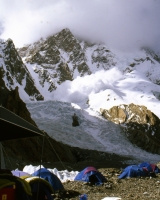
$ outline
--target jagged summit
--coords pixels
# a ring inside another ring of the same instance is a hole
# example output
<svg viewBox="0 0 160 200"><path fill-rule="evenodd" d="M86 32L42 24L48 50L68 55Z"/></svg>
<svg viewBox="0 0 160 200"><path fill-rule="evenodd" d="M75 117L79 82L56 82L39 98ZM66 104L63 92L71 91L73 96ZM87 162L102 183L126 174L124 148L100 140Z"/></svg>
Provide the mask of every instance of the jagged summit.
<svg viewBox="0 0 160 200"><path fill-rule="evenodd" d="M1 40L0 45L0 66L2 76L6 86L9 90L13 90L18 85L21 98L25 101L30 100L51 100L55 99L59 101L59 97L55 98L56 92L60 92L60 98L64 101L71 103L77 103L71 100L73 100L80 97L83 93L83 97L79 101L83 100L80 104L84 110L90 109L100 114L100 108L107 110L114 108L113 106L128 105L132 103L137 106L142 105L159 117L159 110L160 90L159 86L160 82L160 70L159 55L152 51L144 48L134 53L127 53L115 51L104 44L91 44L85 41L79 40L75 37L69 29L63 29L63 30L45 39L41 39L33 44L26 45L22 48L16 50L12 40L4 41ZM139 138L142 138L137 132L132 122L124 132L127 130L126 136L130 134L131 143L138 145ZM151 152L159 152L159 144L154 150L155 141L151 144L150 140L146 143L147 139L144 139L144 145L140 145L138 146ZM149 135L153 129L147 129L148 125L143 126L138 125L136 126L146 130L148 130ZM155 135L157 138L157 133L159 133L159 125L158 128L154 126L157 131ZM133 142L132 138L136 133L135 139ZM143 130L142 131L142 135L147 133ZM147 148L149 144L152 148ZM76 94L79 94L75 97L72 97ZM101 138L98 133L98 138ZM68 86L72 88L65 88ZM120 126L117 130L122 128ZM40 125L44 124L40 122ZM61 106L63 107L63 102ZM39 118L37 123L39 123Z"/></svg>
<svg viewBox="0 0 160 200"><path fill-rule="evenodd" d="M96 71L100 69L107 69L113 65L113 66L117 63L114 59L114 54L105 46L101 44L100 45L94 44L90 44L84 41L80 41L77 39L75 37L68 28L67 28L45 39L41 39L33 44L31 44L17 50L19 54L23 59L23 60L28 67L33 69L33 73L36 73L37 79L40 80L36 83L38 87L42 87L42 91L47 83L47 87L46 89L50 92L54 91L60 84L67 80L71 81L78 76L82 77L86 75L89 75Z"/></svg>
<svg viewBox="0 0 160 200"><path fill-rule="evenodd" d="M14 84L25 89L25 91L29 97L25 96L22 98L25 100L29 99L42 100L46 95L50 96L61 84L67 80L72 81L78 76L82 77L93 74L100 70L108 70L117 67L124 75L136 71L144 74L144 76L154 83L160 85L160 80L159 63L160 57L159 55L147 48L142 48L137 54L129 55L120 55L112 51L104 44L91 44L88 42L77 39L68 28L67 28L45 39L41 39L35 43L27 45L22 48L16 50L12 41L5 42L1 40L1 54L4 54L1 58L1 63L4 62L3 66L7 65L9 72L6 74L8 82L6 84L10 89L15 87ZM9 64L6 54L12 54L13 57ZM159 91L153 91L155 96L159 98ZM5 54L6 58L2 62L2 58ZM7 61L8 64L13 67L8 67ZM41 92L35 91L35 88ZM7 48L5 46L10 44ZM14 75L15 80L12 79ZM14 50L16 53L13 55ZM25 79L26 81L21 81Z"/></svg>
<svg viewBox="0 0 160 200"><path fill-rule="evenodd" d="M3 78L4 82L5 80L5 85L9 90L13 90L17 85L19 88L23 88L24 91L22 91L23 95L28 95L30 99L42 100L44 99L43 97L35 86L34 83L34 81L32 77L27 68L23 62L16 49L12 40L10 39L6 40L8 41L0 40L0 68Z"/></svg>

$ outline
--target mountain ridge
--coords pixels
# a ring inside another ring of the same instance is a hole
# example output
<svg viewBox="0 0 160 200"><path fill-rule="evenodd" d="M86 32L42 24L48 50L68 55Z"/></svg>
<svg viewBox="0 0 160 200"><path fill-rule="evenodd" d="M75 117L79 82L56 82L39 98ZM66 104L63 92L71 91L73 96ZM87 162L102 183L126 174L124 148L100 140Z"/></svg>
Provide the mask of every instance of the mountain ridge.
<svg viewBox="0 0 160 200"><path fill-rule="evenodd" d="M143 48L135 54L130 54L124 55L121 53L113 52L104 44L90 44L84 41L77 40L68 28L61 31L45 39L41 39L35 43L16 50L12 40L1 41L1 69L5 83L11 90L18 86L20 95L22 100L26 101L30 100L35 101L39 100L41 101L49 99L54 100L55 91L59 91L69 83L73 85L78 78L81 82L80 87L80 95L82 92L84 96L85 106L94 110L100 113L100 108L108 110L115 105L119 105L123 103L127 104L134 103L137 97L130 102L127 96L128 91L121 87L121 85L126 85L130 91L139 92L139 99L142 106L146 103L143 99L152 99L155 101L159 101L160 92L159 83L160 68L159 59L159 55L148 49ZM101 80L97 79L97 83L94 87L95 91L93 93L91 89L84 90L84 94L82 89L87 87L83 84L83 78L90 77L91 82L92 84L92 79L96 78L97 73L101 74ZM62 100L65 101L65 97L68 95L64 89ZM92 99L100 99L96 106L94 101L93 103ZM108 75L112 71L116 79ZM150 104L149 110L153 111L154 107ZM103 98L98 94L103 93L105 97ZM139 86L137 84L136 78L139 82ZM136 138L136 145L139 141ZM146 146L143 148L149 150ZM150 148L149 151L154 152ZM149 88L153 88L154 85L154 90ZM157 130L157 127L153 127ZM159 146L157 152L159 152ZM154 109L154 111L159 112Z"/></svg>

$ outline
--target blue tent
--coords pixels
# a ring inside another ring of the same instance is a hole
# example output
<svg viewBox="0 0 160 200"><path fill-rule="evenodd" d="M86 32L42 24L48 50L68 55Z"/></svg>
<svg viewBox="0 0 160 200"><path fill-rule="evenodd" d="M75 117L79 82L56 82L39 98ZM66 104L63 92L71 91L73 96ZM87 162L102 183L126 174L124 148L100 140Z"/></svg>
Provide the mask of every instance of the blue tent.
<svg viewBox="0 0 160 200"><path fill-rule="evenodd" d="M149 173L153 173L152 172L156 173L160 173L160 170L157 166L157 165L146 162L142 162L144 163L141 163L137 166L142 167L145 169L146 167L146 171L147 169Z"/></svg>
<svg viewBox="0 0 160 200"><path fill-rule="evenodd" d="M38 170L31 175L33 176L37 176L44 179L50 183L54 190L57 190L64 189L64 188L60 180L56 175L52 173L48 170L46 168L42 168Z"/></svg>
<svg viewBox="0 0 160 200"><path fill-rule="evenodd" d="M142 163L138 164L140 165L132 165L125 168L118 178L120 179L130 177L144 177L150 175L150 173L160 173L160 171L156 165L148 163L149 162L144 162Z"/></svg>
<svg viewBox="0 0 160 200"><path fill-rule="evenodd" d="M143 168L136 165L133 165L126 167L123 171L118 178L120 179L130 177L140 177L147 176L148 172L147 174L146 170L143 170Z"/></svg>
<svg viewBox="0 0 160 200"><path fill-rule="evenodd" d="M53 193L53 192L49 190L49 186L48 188L47 185L41 182L40 183L37 179L36 183L35 181L32 183L30 183L31 190L32 192L32 196L33 200L36 199L37 199L37 195L38 196L38 200L42 200L46 199L49 200L53 200L53 198L51 194Z"/></svg>
<svg viewBox="0 0 160 200"><path fill-rule="evenodd" d="M103 183L105 181L106 181L105 177L96 169L93 167L86 167L86 168L82 170L82 171L78 173L74 180L77 181L90 182L96 184L94 185L99 185Z"/></svg>
<svg viewBox="0 0 160 200"><path fill-rule="evenodd" d="M49 200L53 200L52 194L54 194L54 192L55 192L50 183L42 178L40 178L36 176L31 176L33 177L26 177L25 180L30 186L32 195L32 200L42 200L46 199Z"/></svg>

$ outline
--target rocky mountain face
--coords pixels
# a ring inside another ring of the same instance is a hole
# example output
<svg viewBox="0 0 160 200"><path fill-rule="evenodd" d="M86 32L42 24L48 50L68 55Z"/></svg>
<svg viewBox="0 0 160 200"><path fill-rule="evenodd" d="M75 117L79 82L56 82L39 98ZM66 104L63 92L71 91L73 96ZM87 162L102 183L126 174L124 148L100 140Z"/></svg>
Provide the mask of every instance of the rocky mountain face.
<svg viewBox="0 0 160 200"><path fill-rule="evenodd" d="M0 40L0 67L1 75L4 81L5 81L5 85L9 90L13 90L17 86L21 87L31 99L39 100L43 100L44 98L40 93L35 86L34 81L27 68L24 64L16 49L12 40L10 39L9 39L6 41Z"/></svg>
<svg viewBox="0 0 160 200"><path fill-rule="evenodd" d="M115 65L114 54L104 45L90 44L86 42L80 41L76 39L69 29L63 29L62 31L45 39L42 39L33 44L24 47L17 50L19 54L22 58L24 62L28 67L32 67L37 76L38 81L38 85L43 88L46 83L48 84L48 91L51 92L55 90L60 84L67 80L71 81L78 76L83 77L81 76L90 75L94 71L101 69L109 69L110 66ZM92 69L90 68L92 64Z"/></svg>
<svg viewBox="0 0 160 200"><path fill-rule="evenodd" d="M101 112L104 118L113 122L117 124L120 124L122 128L122 133L126 135L126 136L132 143L145 150L152 153L160 154L160 119L153 113L144 106L137 105L133 104L128 104L130 105L123 105L115 106L108 110L104 109L101 108Z"/></svg>
<svg viewBox="0 0 160 200"><path fill-rule="evenodd" d="M72 34L68 29L65 29L55 35L51 36L44 40L42 39L32 45L28 45L20 49L18 49L19 55L23 58L24 62L32 64L34 68L34 72L38 74L39 82L42 87L44 86L45 82L48 82L49 84L48 90L51 92L56 89L57 85L67 80L74 80L74 73L78 73L81 76L91 73L85 59L85 55L83 50L80 44L76 38Z"/></svg>
<svg viewBox="0 0 160 200"><path fill-rule="evenodd" d="M160 63L160 55L146 48L141 49L142 54L129 60L127 59L121 60L104 44L91 44L85 41L80 41L71 33L69 29L63 29L63 30L45 39L41 39L33 44L30 44L16 50L14 44L10 39L6 41L0 41L0 67L3 72L3 77L6 86L9 90L13 89L17 86L28 95L22 100L44 100L46 93L51 94L62 83L67 80L72 81L78 76L82 76L89 75L99 70L103 69L108 70L117 65L120 71L121 70L124 75L138 69L140 64L145 64L146 68L145 72L145 76L150 79L153 83L158 84L160 83L160 73L156 73L157 63ZM160 95L159 91L153 91L154 96L159 99ZM124 65L119 64L120 62Z"/></svg>
<svg viewBox="0 0 160 200"><path fill-rule="evenodd" d="M3 106L11 110L17 114L29 119L28 113L22 114L24 109L20 107L18 91L20 90L26 94L23 100L41 100L45 99L45 95L46 93L50 94L56 90L58 86L67 80L72 81L78 76L82 77L93 73L101 69L108 70L117 65L119 69L124 75L138 69L140 65L145 67L144 75L156 85L160 84L160 73L156 70L159 66L160 60L160 55L146 48L142 48L142 54L130 59L121 60L104 44L92 44L79 40L71 33L69 29L63 29L62 31L45 39L41 39L33 44L27 45L20 49L16 49L12 40L8 40L6 41L0 40L0 73L2 78L0 81L4 82L1 87L1 101ZM159 142L160 138L159 119L153 113L143 106L131 104L132 105L122 105L116 106L107 111L102 108L101 112L106 119L118 123L122 126L123 132L130 141L140 147L150 152L160 154ZM155 97L160 101L160 91L151 91Z"/></svg>

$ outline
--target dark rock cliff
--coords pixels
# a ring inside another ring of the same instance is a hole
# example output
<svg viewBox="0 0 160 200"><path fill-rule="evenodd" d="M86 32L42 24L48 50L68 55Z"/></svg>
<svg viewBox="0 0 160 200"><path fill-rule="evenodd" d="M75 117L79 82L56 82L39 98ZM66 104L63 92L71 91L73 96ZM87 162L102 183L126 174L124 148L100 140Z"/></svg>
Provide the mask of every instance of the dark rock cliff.
<svg viewBox="0 0 160 200"><path fill-rule="evenodd" d="M149 152L153 153L160 154L160 119L153 113L144 106L137 105L133 104L128 104L130 105L125 105L115 106L109 109L110 110L102 109L100 110L104 118L122 126L122 131L131 142L141 148Z"/></svg>
<svg viewBox="0 0 160 200"><path fill-rule="evenodd" d="M43 137L28 138L2 142L3 147L4 149L4 153L5 161L7 166L6 167L11 169L21 167L25 165L26 164L40 163L40 162L42 158L43 163L60 161L65 162L75 162L76 160L75 156L72 153L70 149L67 145L62 144L49 137L46 132L44 139L44 143L43 156L42 155ZM14 90L10 91L6 88L4 82L2 78L2 73L0 70L0 104L4 107L8 109L35 126L37 126L33 120L32 119L29 112L26 107L25 103L20 99L18 91L18 87ZM5 128L1 126L1 134L5 134Z"/></svg>

